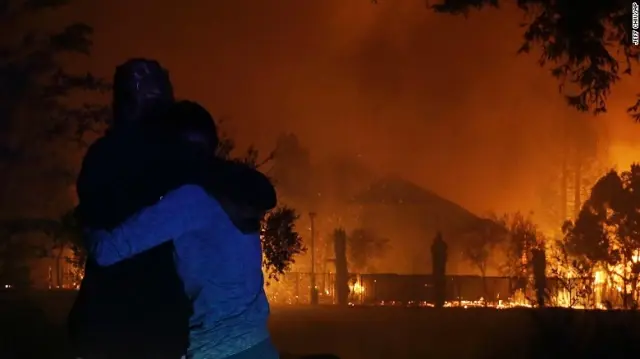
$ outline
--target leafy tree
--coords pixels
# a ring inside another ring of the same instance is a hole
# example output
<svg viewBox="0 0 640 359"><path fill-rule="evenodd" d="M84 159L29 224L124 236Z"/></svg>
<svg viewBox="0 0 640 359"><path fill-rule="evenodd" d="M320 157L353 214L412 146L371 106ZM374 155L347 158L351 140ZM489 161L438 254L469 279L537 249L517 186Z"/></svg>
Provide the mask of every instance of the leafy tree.
<svg viewBox="0 0 640 359"><path fill-rule="evenodd" d="M640 165L634 164L629 170L619 173L612 171L601 178L593 187L591 196L584 205L576 221L567 225L565 239L569 252L579 258L583 258L589 267L596 268L606 271L609 283L619 291L624 307L636 306L638 301L638 286L640 278L640 264L638 256L640 252L640 193Z"/></svg>
<svg viewBox="0 0 640 359"><path fill-rule="evenodd" d="M486 272L491 259L491 255L496 252L498 246L504 242L506 238L507 230L501 225L499 217L493 216L489 218L482 219L476 223L467 231L465 236L468 237L463 253L464 258L477 268L481 275L483 284L483 289L486 297L487 293L486 280Z"/></svg>
<svg viewBox="0 0 640 359"><path fill-rule="evenodd" d="M591 264L582 257L571 255L564 240L557 240L550 251L550 259L551 264L549 272L554 277L558 291L555 300L557 305L572 308L580 304L586 307L592 308L595 306L594 297L594 280L595 270ZM567 222L563 227L563 231L567 232L572 230L572 222Z"/></svg>
<svg viewBox="0 0 640 359"><path fill-rule="evenodd" d="M372 263L373 260L378 259L384 256L389 248L389 239L382 237L367 229L361 228L357 228L352 230L347 239L348 255L348 261L351 267L350 269L357 272L369 271L373 271L374 267Z"/></svg>
<svg viewBox="0 0 640 359"><path fill-rule="evenodd" d="M11 0L0 2L0 21L3 25L3 35L0 41L0 144L0 166L4 174L0 180L0 198L5 206L11 206L14 213L18 210L33 212L35 206L50 203L61 203L60 198L42 198L42 196L58 196L75 176L73 166L68 166L68 154L60 149L71 141L82 144L85 132L95 129L96 123L106 120L106 107L95 104L83 103L75 96L87 91L104 91L109 87L106 82L89 74L74 74L65 70L63 59L73 55L89 55L92 43L90 39L92 28L84 23L73 23L53 31L38 25L42 21L34 21L34 16L45 16L68 4L68 0ZM31 192L38 200L29 201ZM32 191L42 187L43 191Z"/></svg>
<svg viewBox="0 0 640 359"><path fill-rule="evenodd" d="M81 153L85 144L85 134L99 130L108 117L108 109L103 105L85 102L83 94L89 92L104 92L110 88L107 82L88 73L72 73L66 70L63 61L73 55L89 56L93 29L85 23L69 23L55 29L40 25L43 19L54 17L55 11L68 4L71 0L0 0L0 21L3 25L0 40L0 172L0 200L3 204L1 216L6 219L2 237L4 275L13 272L9 277L28 276L27 260L34 257L34 246L26 242L19 234L34 231L43 231L59 245L60 224L58 220L32 219L32 216L54 217L64 208L73 205L66 191L75 179L78 161L70 160L69 153ZM38 251L50 252L49 244L40 243ZM26 283L26 279L11 279Z"/></svg>
<svg viewBox="0 0 640 359"><path fill-rule="evenodd" d="M544 0L518 0L514 3L525 14L528 21L524 26L523 43L518 53L530 53L532 49L538 49L541 55L537 62L542 66L550 64L551 75L559 80L561 90L565 90L565 85L569 84L578 89L576 93L567 93L566 98L569 105L581 111L590 111L597 114L607 110L607 99L613 86L624 75L630 75L632 68L638 61L640 54L640 48L633 45L631 37L631 8L628 2L601 0L579 3L569 0L548 1ZM470 10L508 5L506 1L492 0L442 0L430 7L438 13L467 16ZM636 120L640 120L640 98L629 110Z"/></svg>
<svg viewBox="0 0 640 359"><path fill-rule="evenodd" d="M285 206L274 209L265 217L261 236L263 251L263 266L268 275L268 278L277 280L279 276L285 273L295 261L293 257L306 252L306 248L303 243L301 237L296 230L295 223L299 216L294 209Z"/></svg>

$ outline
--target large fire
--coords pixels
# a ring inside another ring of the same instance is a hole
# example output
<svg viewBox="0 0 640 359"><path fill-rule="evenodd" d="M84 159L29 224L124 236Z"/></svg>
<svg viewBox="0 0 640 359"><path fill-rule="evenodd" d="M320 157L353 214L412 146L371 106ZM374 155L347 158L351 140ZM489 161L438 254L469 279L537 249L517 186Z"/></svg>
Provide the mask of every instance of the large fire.
<svg viewBox="0 0 640 359"><path fill-rule="evenodd" d="M561 275L568 281L575 280L574 284L568 287L556 286L554 290L549 292L547 304L551 306L578 309L598 309L602 310L613 307L621 307L619 299L624 289L624 273L630 271L632 266L640 261L640 252L638 250L626 267L621 265L609 266L597 269L588 284L582 283L571 268L562 268ZM487 307L498 309L503 309L534 306L531 298L535 296L529 288L525 290L517 290L509 297L496 296L496 298L459 298L445 302L444 306L449 308L456 307L462 308ZM290 285L281 281L272 282L266 286L267 293L271 303L276 304L308 304L307 295L311 289L309 284L300 285L299 275L296 280L297 287L294 291ZM360 276L355 276L349 283L350 294L349 299L351 306L360 305L366 303L364 299L370 290ZM426 301L408 301L381 300L373 302L367 301L366 305L387 306L430 307L434 305ZM326 289L327 286L318 285L317 289L321 296L321 303L330 304L336 304L333 289ZM577 301L577 292L584 289L587 284L591 286L589 303ZM639 289L627 282L626 294ZM376 280L367 284L375 286ZM560 265L554 262L549 265Z"/></svg>

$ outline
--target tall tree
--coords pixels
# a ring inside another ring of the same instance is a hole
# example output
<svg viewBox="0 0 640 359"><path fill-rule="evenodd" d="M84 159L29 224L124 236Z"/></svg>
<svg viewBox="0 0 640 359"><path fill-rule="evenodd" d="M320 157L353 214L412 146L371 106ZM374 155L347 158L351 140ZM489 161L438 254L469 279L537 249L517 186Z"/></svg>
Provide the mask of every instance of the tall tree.
<svg viewBox="0 0 640 359"><path fill-rule="evenodd" d="M16 234L42 229L42 223L58 223L57 217L74 203L69 190L74 180L83 148L86 133L98 130L107 119L108 112L105 106L85 101L94 97L84 95L109 90L109 83L88 73L79 74L68 71L64 60L77 56L89 56L93 29L85 23L68 23L55 27L55 13L72 1L68 0L0 0L0 22L2 26L0 37L0 170L3 174L0 178L0 215L5 221L0 245L8 255L0 256L0 266L4 267L3 275L12 272L11 268L28 268L25 261L35 256L30 244ZM50 238L56 237L59 229L46 230ZM51 221L30 218L57 218Z"/></svg>
<svg viewBox="0 0 640 359"><path fill-rule="evenodd" d="M565 93L568 104L580 111L589 111L597 114L607 110L607 100L612 88L623 75L630 75L633 66L637 64L640 54L640 47L634 45L632 39L631 2L620 1L598 0L578 3L571 0L518 0L514 3L523 11L529 21L524 26L523 43L518 53L529 53L534 49L539 50L540 56L537 62L542 66L550 65L551 75L560 81L561 90L567 90L563 85L570 84L579 90ZM442 0L430 7L439 13L468 16L469 10L510 5L506 1L494 0ZM628 109L636 121L640 121L640 99Z"/></svg>
<svg viewBox="0 0 640 359"><path fill-rule="evenodd" d="M624 307L636 306L639 298L640 270L640 193L640 165L634 164L629 170L619 173L612 171L601 178L593 187L591 196L585 203L576 221L567 225L565 230L566 234L565 239L569 252L586 263L590 267L606 272L610 286L619 291Z"/></svg>
<svg viewBox="0 0 640 359"><path fill-rule="evenodd" d="M479 270L482 279L483 289L485 298L487 297L486 276L487 270L491 260L491 256L497 251L497 247L505 241L507 233L505 228L501 225L500 221L497 217L492 215L488 218L484 218L476 222L464 235L469 238L465 242L466 244L463 252L464 258Z"/></svg>
<svg viewBox="0 0 640 359"><path fill-rule="evenodd" d="M265 216L261 237L263 250L263 266L268 275L269 279L276 279L290 269L290 267L295 261L295 256L306 252L306 248L303 243L302 239L296 230L295 225L298 216L293 208L285 207L278 207Z"/></svg>
<svg viewBox="0 0 640 359"><path fill-rule="evenodd" d="M67 24L53 31L41 24L43 19L55 19L55 11L68 4L70 0L8 0L0 2L0 21L3 29L0 38L0 168L4 174L0 180L0 200L4 206L11 206L13 213L35 211L31 207L60 202L59 194L64 192L74 175L74 167L69 165L69 154L62 154L61 147L69 144L69 140L82 144L83 135L98 122L105 120L106 108L97 104L83 103L80 92L105 90L109 87L106 82L89 74L75 74L66 70L63 59L75 55L87 56L90 52L92 28L84 23Z"/></svg>

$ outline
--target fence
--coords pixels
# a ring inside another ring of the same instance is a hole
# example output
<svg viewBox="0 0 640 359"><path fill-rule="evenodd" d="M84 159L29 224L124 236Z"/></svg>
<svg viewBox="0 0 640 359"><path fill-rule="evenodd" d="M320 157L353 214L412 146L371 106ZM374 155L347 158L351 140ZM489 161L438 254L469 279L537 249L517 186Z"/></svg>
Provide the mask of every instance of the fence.
<svg viewBox="0 0 640 359"><path fill-rule="evenodd" d="M350 302L364 304L370 304L382 302L433 302L433 280L431 275L370 274L351 274L350 279ZM505 299L511 296L515 283L511 278L499 277L487 277L483 280L478 276L447 276L447 301L463 300L477 300L481 298ZM271 281L267 286L267 292L271 302L275 304L310 304L311 284L311 273L290 272L281 277L279 281ZM316 273L316 286L319 293L319 303L324 304L335 304L335 273Z"/></svg>
<svg viewBox="0 0 640 359"><path fill-rule="evenodd" d="M349 283L350 293L349 302L356 304L390 304L433 303L434 295L433 277L428 275L373 274L351 274ZM483 298L487 301L497 304L498 300L513 298L516 289L523 286L516 278L500 277L485 277L484 281L480 276L447 276L446 300L453 304L457 301L473 301ZM553 306L601 307L605 303L615 308L624 306L622 294L615 288L601 285L594 286L595 290L586 301L576 301L578 291L590 285L576 278L570 283L553 278L547 278L547 288L550 299L549 304ZM270 303L277 305L282 304L311 304L311 273L288 272L277 281L269 281L266 287ZM315 273L315 279L320 304L336 304L334 273ZM0 290L1 295L15 295L13 290ZM60 296L75 295L75 291L60 291ZM525 303L527 298L516 298L519 305ZM534 297L533 293L528 293L530 297Z"/></svg>
<svg viewBox="0 0 640 359"><path fill-rule="evenodd" d="M424 302L433 303L434 295L433 277L428 275L373 274L350 274L350 302L356 304L400 303L404 304ZM447 276L446 300L450 302L463 301L476 301L482 298L486 301L496 303L500 300L507 300L514 297L518 288L525 288L521 279L505 277L489 277L471 276ZM272 304L309 304L311 296L311 273L290 272L281 277L279 281L271 281L267 286L267 293ZM571 299L576 296L577 288L584 287L585 283L575 279L572 288L568 288L566 283L555 278L547 278L547 291L550 305L567 306L583 305ZM335 289L335 273L316 273L316 285L319 295L319 304L336 304ZM589 302L588 307L603 302L606 288L600 288L598 293L584 300ZM535 295L527 290L519 292L523 297L517 300L520 304L527 303L526 293L531 300ZM617 293L610 293L610 298L620 297ZM622 303L612 303L617 306Z"/></svg>

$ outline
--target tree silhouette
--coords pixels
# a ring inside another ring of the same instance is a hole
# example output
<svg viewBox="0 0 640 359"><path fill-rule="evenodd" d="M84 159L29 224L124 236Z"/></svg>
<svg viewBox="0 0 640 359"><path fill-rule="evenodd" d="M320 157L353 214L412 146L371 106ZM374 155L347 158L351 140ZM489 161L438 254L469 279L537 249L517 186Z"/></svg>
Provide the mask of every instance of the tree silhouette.
<svg viewBox="0 0 640 359"><path fill-rule="evenodd" d="M294 209L287 207L278 207L267 214L263 223L263 228L261 236L263 251L263 266L267 273L269 279L273 279L278 280L278 277L286 272L295 261L293 257L307 251L299 234L296 230L295 223L299 216Z"/></svg>
<svg viewBox="0 0 640 359"><path fill-rule="evenodd" d="M638 301L638 286L640 279L640 198L640 165L634 163L629 170L619 173L612 171L602 177L593 187L591 196L585 203L575 223L567 223L565 241L569 252L584 261L589 268L598 268L606 272L610 285L616 288L620 294L624 307L636 306Z"/></svg>
<svg viewBox="0 0 640 359"><path fill-rule="evenodd" d="M108 83L87 73L76 74L66 71L63 60L71 55L90 55L92 28L84 23L72 23L54 32L40 25L43 16L48 16L71 1L64 0L10 0L0 2L0 22L3 28L3 36L0 42L0 166L4 174L0 179L0 199L5 206L12 206L13 213L23 211L36 212L35 206L41 206L46 203L64 203L56 195L66 192L61 189L69 186L75 177L75 166L70 163L68 153L60 149L72 143L84 145L84 134L93 130L107 119L108 111L105 106L83 102L82 92L102 92L109 89ZM34 21L34 16L40 16L39 20Z"/></svg>
<svg viewBox="0 0 640 359"><path fill-rule="evenodd" d="M468 237L463 253L464 257L473 265L478 269L482 278L483 288L485 299L487 294L486 281L486 274L488 265L492 255L500 245L504 243L507 233L506 228L500 223L500 219L493 215L488 218L479 220L466 232L465 236Z"/></svg>
<svg viewBox="0 0 640 359"><path fill-rule="evenodd" d="M260 153L254 146L248 146L241 154L235 153L237 150L236 141L226 133L222 128L225 121L224 119L215 121L219 131L219 143L215 153L217 157L245 164L255 169L261 168L272 161L275 155L275 151L271 151L265 158L261 158Z"/></svg>
<svg viewBox="0 0 640 359"><path fill-rule="evenodd" d="M56 29L42 25L42 20L55 15L55 11L69 4L70 0L0 0L0 21L3 35L0 41L0 172L0 198L3 222L1 245L4 251L1 256L4 277L12 277L12 281L27 284L28 271L27 260L35 257L34 250L52 252L51 244L60 245L61 223L57 217L63 209L72 206L71 197L66 194L73 182L80 162L68 153L81 153L86 144L84 135L99 130L108 119L109 112L106 106L85 102L84 94L108 92L110 86L107 82L88 73L72 73L66 70L64 61L72 56L89 56L93 29L85 23L70 23ZM35 247L18 234L32 231L44 231L53 242L43 243ZM31 217L52 218L48 219L35 219Z"/></svg>
<svg viewBox="0 0 640 359"><path fill-rule="evenodd" d="M631 2L600 0L585 2L577 2L569 0L548 1L544 0L516 0L516 4L525 14L528 21L523 35L524 41L518 53L529 53L534 49L540 50L541 55L537 62L542 66L550 65L551 75L559 80L561 90L565 90L564 85L571 84L579 90L574 93L567 93L566 98L569 105L580 111L589 111L597 114L607 110L607 100L612 88L623 75L630 75L632 68L638 61L640 54L640 47L633 45L631 37ZM439 13L467 16L470 10L507 5L506 1L492 0L442 0L430 7ZM636 121L640 121L640 97L635 104L628 109Z"/></svg>
<svg viewBox="0 0 640 359"><path fill-rule="evenodd" d="M567 243L563 240L557 240L552 247L550 253L551 264L550 269L550 273L554 278L559 289L565 292L557 294L556 299L556 305L564 305L571 308L579 304L592 309L595 305L594 299L594 284L595 268L583 257L572 255L569 250ZM567 221L563 227L564 233L572 231L572 223Z"/></svg>

